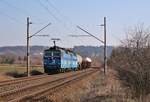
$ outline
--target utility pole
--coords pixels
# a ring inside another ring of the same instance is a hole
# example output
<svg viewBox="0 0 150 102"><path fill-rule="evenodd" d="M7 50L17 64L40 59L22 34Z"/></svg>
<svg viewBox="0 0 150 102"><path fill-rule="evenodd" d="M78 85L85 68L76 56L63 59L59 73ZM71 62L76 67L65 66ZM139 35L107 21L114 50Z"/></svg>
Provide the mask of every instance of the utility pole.
<svg viewBox="0 0 150 102"><path fill-rule="evenodd" d="M104 67L103 65L104 69L104 75L106 75L107 65L107 56L106 58L107 54L106 56L107 52L107 50L106 46L107 48L106 43L106 39L107 41L106 36L106 17L104 17L104 23L99 26L103 26L104 28L104 38L103 42L104 46L104 56L103 54L104 58L103 56L104 60L103 58L104 61L104 65L103 63Z"/></svg>
<svg viewBox="0 0 150 102"><path fill-rule="evenodd" d="M106 17L104 17L104 74L106 74L107 66L107 60L106 55L107 51L106 46Z"/></svg>
<svg viewBox="0 0 150 102"><path fill-rule="evenodd" d="M39 33L43 30L50 25L52 24L50 23L48 24L42 28L32 35L29 34L29 28L30 24L32 24L32 22L30 22L29 17L27 17L27 75L29 78L30 74L30 47L29 42L30 38L32 38L34 36L49 36L47 35L36 35Z"/></svg>
<svg viewBox="0 0 150 102"><path fill-rule="evenodd" d="M27 76L29 76L29 17L27 17Z"/></svg>
<svg viewBox="0 0 150 102"><path fill-rule="evenodd" d="M27 76L30 76L30 68L29 70L30 66L30 57L29 52L30 54L29 49L30 51L29 44L29 37L30 39L29 30L29 25L32 24L29 20L29 17L27 17Z"/></svg>
<svg viewBox="0 0 150 102"><path fill-rule="evenodd" d="M106 46L107 48L106 43L107 43L106 40L107 40L106 37L106 17L104 17L104 23L99 26L103 26L104 28L104 40L102 40L90 33L86 30L85 30L79 26L77 26L77 28L83 31L92 37L104 44L104 75L106 75L107 63L107 56L106 58L107 54L107 50ZM84 36L88 36L86 35L81 35ZM72 36L72 35L71 34L71 36ZM73 36L74 36L74 35L73 34ZM80 35L79 34L79 36L80 36Z"/></svg>

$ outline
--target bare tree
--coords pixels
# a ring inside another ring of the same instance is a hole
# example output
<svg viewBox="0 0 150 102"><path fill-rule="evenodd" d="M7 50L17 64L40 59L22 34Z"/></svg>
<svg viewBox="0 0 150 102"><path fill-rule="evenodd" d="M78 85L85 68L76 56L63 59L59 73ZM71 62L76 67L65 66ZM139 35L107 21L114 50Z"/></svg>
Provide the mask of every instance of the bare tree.
<svg viewBox="0 0 150 102"><path fill-rule="evenodd" d="M137 26L133 29L128 32L127 37L123 42L122 40L122 45L119 47L113 50L112 54L109 61L114 68L118 72L118 76L117 77L121 80L123 84L131 89L133 96L135 96L140 102L144 102L146 101L146 97L150 94L150 33L148 29L144 29L144 26L142 25L138 25L140 26Z"/></svg>

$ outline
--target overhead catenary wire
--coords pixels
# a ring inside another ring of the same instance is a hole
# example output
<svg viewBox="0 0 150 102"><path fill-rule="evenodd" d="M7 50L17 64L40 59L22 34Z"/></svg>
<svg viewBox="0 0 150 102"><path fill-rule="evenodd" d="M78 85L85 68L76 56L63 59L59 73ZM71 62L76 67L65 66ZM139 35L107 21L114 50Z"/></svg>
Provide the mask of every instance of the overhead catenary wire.
<svg viewBox="0 0 150 102"><path fill-rule="evenodd" d="M60 25L64 25L62 26L68 30L64 30L67 31L71 30L65 26L67 25L62 21L63 20L59 18L55 15L56 14L51 11L50 10L48 5L45 5L48 3L46 2L45 1L46 4L45 4L41 1L39 0L38 2L43 9L52 17L53 17L53 19L57 21L59 24ZM65 38L67 37L62 37ZM69 43L67 40L66 41ZM60 34L59 36L61 36ZM62 28L62 27L61 26L61 28ZM58 31L58 30L57 29L57 31Z"/></svg>
<svg viewBox="0 0 150 102"><path fill-rule="evenodd" d="M61 18L62 19L63 17L63 20L67 18L67 20L68 21L64 21L67 22L68 22L72 25L70 26L69 25L69 29L66 25L65 27L65 23L63 27L67 29L67 31L69 31L73 32L71 28L70 30L71 26L74 28L72 29L76 29L77 24L73 24L70 20L71 19L68 19L68 17L64 16L53 4L51 1L52 0L43 0L47 2L44 3L46 3L50 6L48 7L47 6L43 4L40 6L44 6L45 8L45 9L49 10L49 7L50 7L56 11L57 12L57 16L58 14ZM95 38L103 43L102 40L101 40L98 38L94 36L93 37ZM59 23L63 23L63 22L59 22ZM39 0L40 2L41 4L41 1ZM55 15L55 17L56 17L56 16ZM68 35L68 34L67 33L67 35ZM77 34L77 36L78 36L78 35Z"/></svg>
<svg viewBox="0 0 150 102"><path fill-rule="evenodd" d="M24 10L20 8L15 6L12 4L11 4L5 0L0 0L1 3L2 1L2 3L7 5L7 6L12 8L18 11L22 14L26 16L28 16L25 14L28 14L27 11Z"/></svg>
<svg viewBox="0 0 150 102"><path fill-rule="evenodd" d="M21 21L16 18L9 15L1 11L0 10L0 15L4 16L8 18L12 21L16 23L22 24L26 24L25 23Z"/></svg>
<svg viewBox="0 0 150 102"><path fill-rule="evenodd" d="M30 13L26 10L22 8L15 6L17 5L12 5L14 4L7 2L9 1L4 0L0 0L0 2L8 6L9 7L10 7L14 9L20 13L21 14L25 16L25 17L29 16L33 16L35 20L36 19L38 22L42 19L38 18L38 16L31 15L31 13ZM33 21L33 24L37 24L39 23L34 23Z"/></svg>
<svg viewBox="0 0 150 102"><path fill-rule="evenodd" d="M61 12L48 0L45 0L49 5L59 13Z"/></svg>
<svg viewBox="0 0 150 102"><path fill-rule="evenodd" d="M61 13L59 9L57 9L57 8L54 4L53 6L52 0L45 0L49 5L50 6L60 15L58 16L62 16L60 17L67 20L66 22L69 22L70 24L73 28L74 29L76 29L77 25L78 24L74 24L71 20L72 19L70 19L66 16ZM68 36L74 37L80 37L78 36L83 37L90 37L87 35L79 35L75 34L77 35L71 34ZM66 27L67 31L70 27L69 25L69 28ZM82 41L84 40L80 39L81 42L84 42ZM100 39L96 37L99 41ZM70 30L71 32L71 29ZM73 35L74 36L72 36L72 35ZM94 35L94 37L95 37L95 36ZM101 42L102 42L102 41L101 40Z"/></svg>
<svg viewBox="0 0 150 102"><path fill-rule="evenodd" d="M73 23L70 18L63 14L62 13L52 2L51 0L45 0L49 5L51 7L55 10L60 17L61 19L62 17L65 23L66 26L66 24L66 22L70 23L70 25L74 28L76 28L76 24L73 24ZM65 26L66 28L69 29L67 27ZM70 29L70 26L69 27Z"/></svg>
<svg viewBox="0 0 150 102"><path fill-rule="evenodd" d="M44 0L46 4L47 3L49 6L47 7L52 7L50 8L54 10L52 11L54 11L58 14L56 15L61 17L58 17L62 19L62 22L59 23L62 25L63 25L63 27L67 30L65 31L69 31L69 34L68 32L65 38L69 36L67 35L73 33L71 32L76 33L72 30L76 29L76 25L72 23L72 21L65 15L63 15L59 9L56 9L58 8L54 5L53 4L51 0ZM70 39L66 40L69 44L71 42L67 40L69 40ZM81 39L80 41L82 42ZM69 27L68 25L69 23ZM70 41L72 42L72 40Z"/></svg>
<svg viewBox="0 0 150 102"><path fill-rule="evenodd" d="M48 4L48 5L54 9L57 13L60 17L61 15L61 18L66 19L67 19L67 22L69 20L68 17L67 17L60 12L60 10L55 7L51 1L47 0L45 0Z"/></svg>
<svg viewBox="0 0 150 102"><path fill-rule="evenodd" d="M49 15L53 17L56 21L60 22L62 20L59 19L51 12L47 6L43 4L40 0L38 0L38 2L41 6L41 7L47 11Z"/></svg>

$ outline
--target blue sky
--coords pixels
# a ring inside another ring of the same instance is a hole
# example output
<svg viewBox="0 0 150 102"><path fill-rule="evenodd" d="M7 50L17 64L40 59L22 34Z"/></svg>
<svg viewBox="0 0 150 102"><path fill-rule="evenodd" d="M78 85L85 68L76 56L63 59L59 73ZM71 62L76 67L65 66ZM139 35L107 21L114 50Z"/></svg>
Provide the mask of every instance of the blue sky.
<svg viewBox="0 0 150 102"><path fill-rule="evenodd" d="M97 25L103 24L103 17L106 16L107 18L107 43L110 45L115 45L115 46L120 44L120 40L125 38L125 31L132 26L134 26L140 23L144 23L148 27L150 23L150 12L149 14L150 6L150 0L0 0L0 46L9 46L22 45L26 45L26 17L30 17L31 22L33 23L30 27L30 33L31 35L37 31L50 22L53 23L39 34L49 34L51 37L34 37L30 40L32 45L40 45L51 46L52 44L51 38L59 38L62 40L58 42L58 46L67 47L71 47L79 45L86 45L99 46L103 44L90 37L74 38L67 35L77 34L75 35L86 34L75 27L79 25L101 39L103 39L103 28ZM45 6L48 10L44 9Z"/></svg>

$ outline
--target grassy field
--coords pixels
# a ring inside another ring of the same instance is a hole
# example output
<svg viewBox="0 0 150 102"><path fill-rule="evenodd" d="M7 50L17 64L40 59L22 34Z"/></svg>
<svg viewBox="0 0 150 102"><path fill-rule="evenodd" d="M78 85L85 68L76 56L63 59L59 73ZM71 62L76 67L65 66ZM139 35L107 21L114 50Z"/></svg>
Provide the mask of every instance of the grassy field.
<svg viewBox="0 0 150 102"><path fill-rule="evenodd" d="M0 74L5 73L12 72L16 71L20 73L25 73L26 71L26 67L21 65L14 65L4 64L0 64ZM43 73L43 68L39 66L32 66L30 67L31 71L34 70L36 70Z"/></svg>

